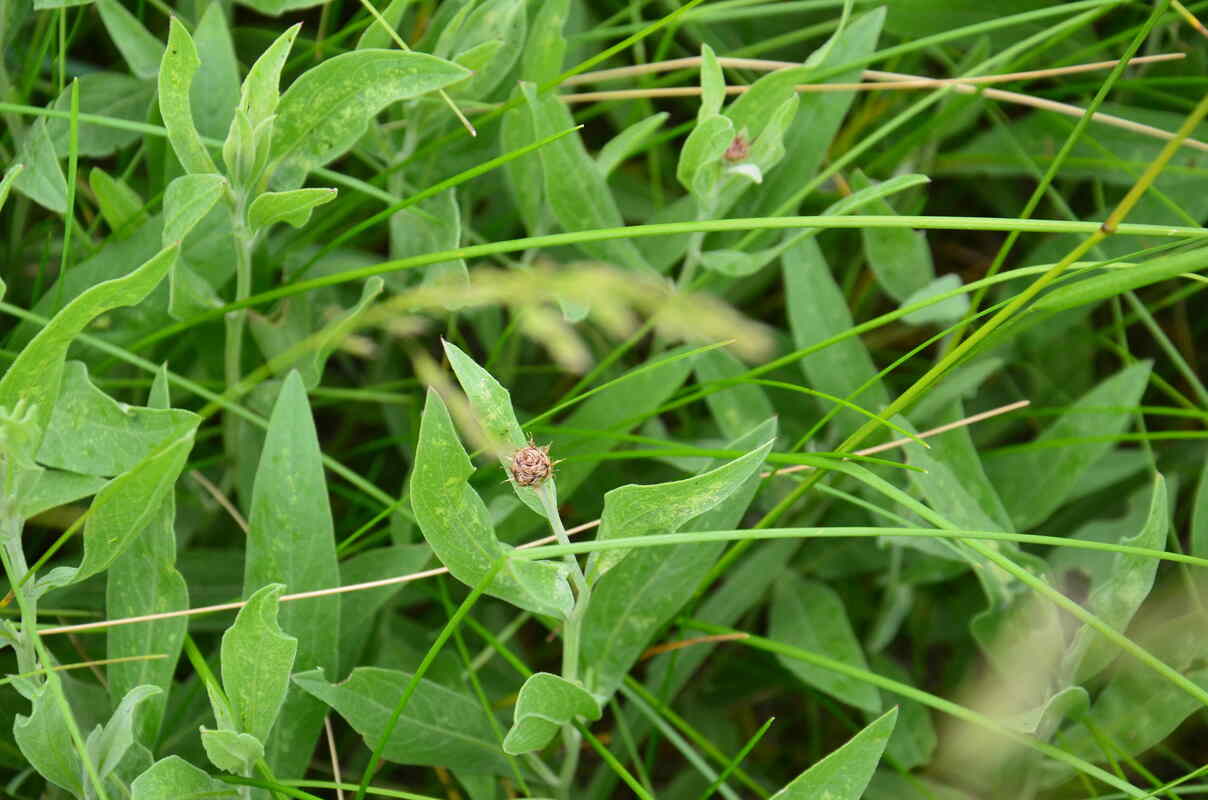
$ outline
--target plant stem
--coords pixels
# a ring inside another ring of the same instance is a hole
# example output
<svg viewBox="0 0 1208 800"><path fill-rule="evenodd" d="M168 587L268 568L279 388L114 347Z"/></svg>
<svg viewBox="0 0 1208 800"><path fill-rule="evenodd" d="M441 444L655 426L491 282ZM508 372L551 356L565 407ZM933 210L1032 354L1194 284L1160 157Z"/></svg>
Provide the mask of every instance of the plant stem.
<svg viewBox="0 0 1208 800"><path fill-rule="evenodd" d="M6 515L0 522L3 528L0 532L0 556L21 615L21 628L14 643L19 673L36 673L38 668L34 640L37 635L36 603L21 585L26 577L28 568L21 541L22 521L17 515Z"/></svg>
<svg viewBox="0 0 1208 800"><path fill-rule="evenodd" d="M237 194L232 211L233 233L236 254L235 267L236 282L235 303L240 302L250 296L252 281L252 257L255 245L255 237L245 224L245 197ZM224 355L224 377L227 389L238 385L242 376L242 352L247 313L247 309L237 309L227 313L225 317L226 331ZM238 462L238 444L239 418L227 413L223 424L224 446L228 461L234 464Z"/></svg>
<svg viewBox="0 0 1208 800"><path fill-rule="evenodd" d="M575 588L575 603L562 628L563 648L562 677L570 682L579 683L578 670L582 623L590 600L590 589L578 560L574 555L568 554L563 557L570 568L571 580ZM558 789L561 797L570 798L578 763L582 739L581 734L572 723L562 727L562 736L566 752L560 773ZM548 485L533 487L541 502L552 530L559 544L569 544L569 539L559 514L553 492L548 489Z"/></svg>

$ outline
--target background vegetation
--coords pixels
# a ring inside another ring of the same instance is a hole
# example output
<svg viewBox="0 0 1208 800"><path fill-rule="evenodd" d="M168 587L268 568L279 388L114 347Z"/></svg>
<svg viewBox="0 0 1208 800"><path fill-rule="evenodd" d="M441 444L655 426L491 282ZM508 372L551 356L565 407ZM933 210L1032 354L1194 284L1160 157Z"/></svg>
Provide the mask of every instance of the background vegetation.
<svg viewBox="0 0 1208 800"><path fill-rule="evenodd" d="M1207 2L847 0L5 0L0 5L1 230L0 547L8 586L0 626L0 794L13 798L354 797L768 798L1189 797L1204 792L1208 651L1202 569L1208 565L1208 391L1203 382L1208 51ZM553 480L518 486L508 465L530 438L557 459ZM564 544L511 551L553 532Z"/></svg>

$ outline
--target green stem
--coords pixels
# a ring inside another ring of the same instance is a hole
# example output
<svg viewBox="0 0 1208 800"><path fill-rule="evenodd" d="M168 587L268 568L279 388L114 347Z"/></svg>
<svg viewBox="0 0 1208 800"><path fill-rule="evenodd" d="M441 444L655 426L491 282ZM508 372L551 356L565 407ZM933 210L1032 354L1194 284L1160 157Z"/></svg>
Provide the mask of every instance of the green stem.
<svg viewBox="0 0 1208 800"><path fill-rule="evenodd" d="M235 303L241 302L250 296L252 281L252 257L255 245L255 235L246 227L244 198L240 197L235 200L232 211L233 231L236 257L235 264L236 285ZM226 332L224 354L224 378L228 389L238 385L241 379L242 353L247 314L246 307L229 311L225 317ZM237 463L238 457L239 419L228 413L224 419L223 431L225 452L230 463Z"/></svg>
<svg viewBox="0 0 1208 800"><path fill-rule="evenodd" d="M28 568L21 541L22 522L16 515L6 515L0 522L4 529L0 531L0 556L21 615L21 628L14 644L18 663L18 672L25 673L37 672L38 666L34 640L37 635L37 620L36 603L21 585L27 576Z"/></svg>
<svg viewBox="0 0 1208 800"><path fill-rule="evenodd" d="M564 623L562 635L563 643L562 677L574 683L579 683L578 675L582 625L590 599L590 587L576 557L570 553L563 556L569 568L576 595L574 607ZM565 754L560 773L558 788L560 797L571 798L583 736L573 724L566 724L562 729ZM559 544L569 545L570 541L560 517L553 494L545 484L535 488L552 530Z"/></svg>

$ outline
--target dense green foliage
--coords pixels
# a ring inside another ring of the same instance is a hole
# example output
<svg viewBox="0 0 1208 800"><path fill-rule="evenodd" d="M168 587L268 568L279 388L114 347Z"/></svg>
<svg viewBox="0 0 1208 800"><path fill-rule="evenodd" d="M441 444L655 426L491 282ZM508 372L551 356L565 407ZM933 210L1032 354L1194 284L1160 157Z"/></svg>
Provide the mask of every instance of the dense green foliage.
<svg viewBox="0 0 1208 800"><path fill-rule="evenodd" d="M592 798L859 800L1188 796L1202 792L1208 683L1208 391L1204 384L1208 123L1208 1L840 0L0 0L0 548L7 591L0 620L0 796L18 798Z"/></svg>

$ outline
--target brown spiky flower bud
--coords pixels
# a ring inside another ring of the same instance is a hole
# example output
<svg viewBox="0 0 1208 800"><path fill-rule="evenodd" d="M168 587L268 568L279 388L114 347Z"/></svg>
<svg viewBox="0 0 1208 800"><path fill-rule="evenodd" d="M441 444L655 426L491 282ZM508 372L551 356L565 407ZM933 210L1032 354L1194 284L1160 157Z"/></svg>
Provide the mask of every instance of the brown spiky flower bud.
<svg viewBox="0 0 1208 800"><path fill-rule="evenodd" d="M509 466L509 471L516 484L522 486L538 486L551 475L554 462L551 462L549 455L549 445L537 447L531 439L529 444L515 452Z"/></svg>

